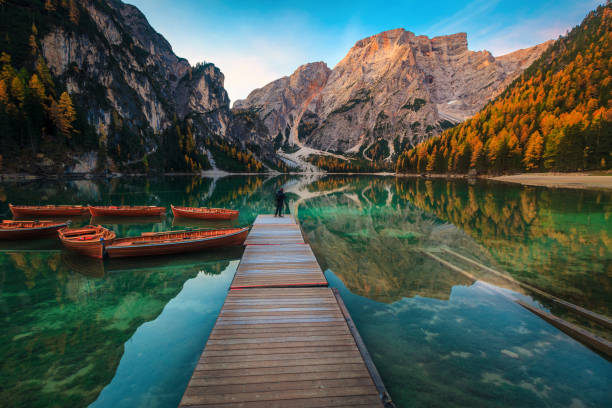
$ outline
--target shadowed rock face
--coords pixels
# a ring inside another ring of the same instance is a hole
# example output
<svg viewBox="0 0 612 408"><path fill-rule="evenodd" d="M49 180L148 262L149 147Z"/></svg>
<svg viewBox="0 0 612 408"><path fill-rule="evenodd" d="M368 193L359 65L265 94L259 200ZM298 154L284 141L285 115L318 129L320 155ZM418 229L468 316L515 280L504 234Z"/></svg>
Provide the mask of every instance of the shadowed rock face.
<svg viewBox="0 0 612 408"><path fill-rule="evenodd" d="M135 7L116 0L85 0L80 4L87 15L81 17L79 30L69 25L51 27L41 40L42 52L53 74L65 82L68 90L86 111L90 122L95 125L110 125L113 110L124 118L129 118L130 124L142 130L149 129L157 133L171 125L174 115L181 119L189 115L201 117L208 127L208 131L224 137L230 121L229 98L223 86L224 76L213 64L206 64L192 68L186 60L175 55L169 43L151 27L143 14Z"/></svg>
<svg viewBox="0 0 612 408"><path fill-rule="evenodd" d="M465 120L483 107L485 103L497 95L545 50L547 43L496 58L488 51L475 52L468 50L466 33L431 38L416 35L403 29L395 29L358 41L344 58L331 72L323 63L305 64L289 77L282 78L252 92L246 100L236 102L235 107L257 110L272 136L276 136L280 131L286 139L292 131L299 133L300 140L309 146L328 151L349 152L362 150L377 140L417 142L441 132L444 127ZM390 153L395 147L390 143Z"/></svg>

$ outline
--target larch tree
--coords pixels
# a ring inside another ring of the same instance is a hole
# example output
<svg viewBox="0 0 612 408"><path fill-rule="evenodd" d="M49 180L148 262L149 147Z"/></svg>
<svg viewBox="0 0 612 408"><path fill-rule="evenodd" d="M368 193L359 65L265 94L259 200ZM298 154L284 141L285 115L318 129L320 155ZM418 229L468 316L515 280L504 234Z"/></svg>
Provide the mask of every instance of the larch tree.
<svg viewBox="0 0 612 408"><path fill-rule="evenodd" d="M536 131L530 137L526 147L525 154L523 161L526 170L536 169L540 167L540 163L542 156L544 141L542 137L538 131Z"/></svg>
<svg viewBox="0 0 612 408"><path fill-rule="evenodd" d="M52 96L55 96L55 85L48 67L43 57L39 55L36 62L36 70L38 73L40 79L43 83L46 88Z"/></svg>
<svg viewBox="0 0 612 408"><path fill-rule="evenodd" d="M57 7L56 2L55 0L46 0L44 6L46 11L50 12L52 11L56 11Z"/></svg>
<svg viewBox="0 0 612 408"><path fill-rule="evenodd" d="M74 24L78 24L79 20L79 11L77 6L75 0L70 0L69 7L69 15L70 21Z"/></svg>
<svg viewBox="0 0 612 408"><path fill-rule="evenodd" d="M6 83L4 80L0 80L0 103L4 104L5 106L8 102L8 99L9 97L7 88Z"/></svg>
<svg viewBox="0 0 612 408"><path fill-rule="evenodd" d="M59 103L59 107L60 111L66 120L71 126L76 119L76 112L71 98L67 92L63 92L60 97Z"/></svg>
<svg viewBox="0 0 612 408"><path fill-rule="evenodd" d="M28 87L32 90L32 94L41 102L45 100L46 96L45 90L44 86L36 73L33 73L31 78L28 84Z"/></svg>
<svg viewBox="0 0 612 408"><path fill-rule="evenodd" d="M22 105L25 99L25 92L24 85L20 78L18 76L14 76L11 82L11 96L17 100L18 101L20 105Z"/></svg>

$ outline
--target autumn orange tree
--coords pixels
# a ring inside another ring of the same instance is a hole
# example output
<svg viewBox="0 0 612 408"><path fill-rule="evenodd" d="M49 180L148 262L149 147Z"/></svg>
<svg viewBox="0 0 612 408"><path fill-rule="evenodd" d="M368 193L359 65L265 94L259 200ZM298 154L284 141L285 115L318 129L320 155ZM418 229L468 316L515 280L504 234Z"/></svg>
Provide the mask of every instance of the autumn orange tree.
<svg viewBox="0 0 612 408"><path fill-rule="evenodd" d="M360 158L348 158L344 159L333 156L325 155L316 155L312 154L307 157L306 160L317 167L328 172L339 173L349 173L378 172L391 170L388 161L371 161Z"/></svg>
<svg viewBox="0 0 612 408"><path fill-rule="evenodd" d="M95 148L97 144L95 129L87 123L83 115L74 104L73 97L64 84L55 81L42 54L40 40L48 31L49 23L64 16L77 18L79 10L76 2L62 3L54 0L31 2L28 6L9 4L1 11L0 30L3 34L0 39L0 126L2 133L0 140L0 153L5 157L11 157L13 160L5 160L5 165L17 169L20 163L30 162L40 152L59 159L65 157L67 151L84 150Z"/></svg>
<svg viewBox="0 0 612 408"><path fill-rule="evenodd" d="M612 3L608 2L589 14L582 23L565 36L558 39L520 76L501 94L473 117L462 124L446 131L438 137L428 140L401 154L396 161L396 172L465 173L472 170L483 173L493 173L542 170L580 170L612 168Z"/></svg>
<svg viewBox="0 0 612 408"><path fill-rule="evenodd" d="M251 152L240 145L227 140L219 139L209 137L205 139L205 144L208 149L213 155L218 166L223 169L235 171L260 172L265 170L264 164Z"/></svg>

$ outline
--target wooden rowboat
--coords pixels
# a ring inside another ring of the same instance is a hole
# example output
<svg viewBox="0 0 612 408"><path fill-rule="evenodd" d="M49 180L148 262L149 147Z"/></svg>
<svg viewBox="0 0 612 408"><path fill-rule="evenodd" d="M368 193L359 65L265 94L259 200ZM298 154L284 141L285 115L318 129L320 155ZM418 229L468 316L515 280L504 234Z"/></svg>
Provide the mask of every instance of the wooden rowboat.
<svg viewBox="0 0 612 408"><path fill-rule="evenodd" d="M248 234L249 228L229 228L231 229L207 230L179 231L170 231L158 233L144 233L138 237L121 238L114 240L111 245L106 246L106 253L109 258L116 258L157 255L173 254L198 251L207 249L242 245Z"/></svg>
<svg viewBox="0 0 612 408"><path fill-rule="evenodd" d="M170 205L174 216L176 217L192 218L214 220L229 220L236 219L239 214L239 210L233 210L217 208L191 207L183 207Z"/></svg>
<svg viewBox="0 0 612 408"><path fill-rule="evenodd" d="M124 216L107 216L101 217L95 216L90 218L90 223L97 225L135 225L152 224L161 223L163 219L163 216L142 216L138 217Z"/></svg>
<svg viewBox="0 0 612 408"><path fill-rule="evenodd" d="M76 205L56 205L34 206L18 206L10 204L8 205L14 217L35 216L79 216L88 213L88 209L86 206Z"/></svg>
<svg viewBox="0 0 612 408"><path fill-rule="evenodd" d="M74 229L65 228L58 231L58 235L63 245L68 249L90 257L102 259L104 256L104 247L112 242L117 237L115 233L99 225L90 225L85 227Z"/></svg>
<svg viewBox="0 0 612 408"><path fill-rule="evenodd" d="M13 239L30 239L48 236L57 234L57 231L68 226L68 222L46 221L21 221L3 220L0 224L0 239L4 240Z"/></svg>
<svg viewBox="0 0 612 408"><path fill-rule="evenodd" d="M133 217L152 216L160 216L166 211L166 207L148 206L89 206L88 209L92 216L100 217L115 216L129 216Z"/></svg>

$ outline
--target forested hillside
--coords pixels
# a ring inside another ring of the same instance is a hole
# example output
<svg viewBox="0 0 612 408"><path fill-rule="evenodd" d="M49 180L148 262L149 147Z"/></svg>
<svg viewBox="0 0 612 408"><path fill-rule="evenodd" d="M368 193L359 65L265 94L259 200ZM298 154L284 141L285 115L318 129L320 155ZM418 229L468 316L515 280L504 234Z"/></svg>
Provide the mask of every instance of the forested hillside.
<svg viewBox="0 0 612 408"><path fill-rule="evenodd" d="M494 173L545 170L571 171L575 170L612 169L612 3L608 3L589 14L581 24L559 39L497 98L486 106L476 115L462 124L446 131L440 136L421 143L400 155L396 164L397 172L465 173L473 169L480 173Z"/></svg>
<svg viewBox="0 0 612 408"><path fill-rule="evenodd" d="M261 171L265 169L262 159L273 169L279 164L262 148L258 158L237 136L222 73L211 63L200 63L193 66L173 53L170 44L149 25L144 15L136 8L117 0L0 0L0 173L22 172L44 174L106 172L195 172L211 168L210 154L213 149L221 156L214 162L223 169L245 171Z"/></svg>

